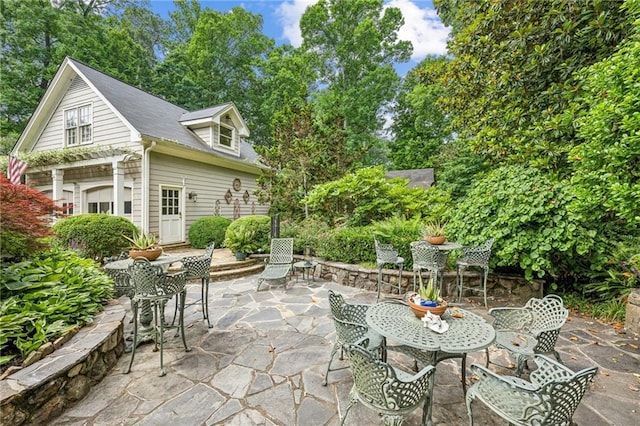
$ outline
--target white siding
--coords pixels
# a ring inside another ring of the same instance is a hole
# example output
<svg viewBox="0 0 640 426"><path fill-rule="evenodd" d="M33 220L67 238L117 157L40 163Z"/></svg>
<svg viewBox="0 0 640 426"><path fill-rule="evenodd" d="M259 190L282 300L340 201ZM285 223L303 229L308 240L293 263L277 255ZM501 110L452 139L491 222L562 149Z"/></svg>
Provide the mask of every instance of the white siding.
<svg viewBox="0 0 640 426"><path fill-rule="evenodd" d="M52 116L51 120L47 124L40 138L33 148L33 152L38 152L64 148L64 132L63 113L65 109L87 104L93 104L93 144L74 145L80 147L94 147L99 145L117 147L125 147L130 144L131 136L129 129L90 88L80 77L75 77L68 90Z"/></svg>
<svg viewBox="0 0 640 426"><path fill-rule="evenodd" d="M159 227L159 185L168 185L182 187L184 179L183 197L185 209L182 213L185 217L186 226L185 235L188 235L188 228L196 220L202 217L214 215L215 203L217 199L220 203L220 216L233 219L234 200L239 200L240 206L240 216L246 216L252 214L252 202L255 202L255 214L268 214L269 205L259 204L253 191L258 188L255 175L183 159L175 158L160 154L151 152L150 167L149 197L150 231L158 233ZM233 181L237 178L241 180L241 190L236 192L233 188ZM197 192L197 202L189 201L186 194L193 191ZM227 189L231 191L233 198L229 204L224 200ZM246 190L250 196L248 203L244 203L243 196Z"/></svg>
<svg viewBox="0 0 640 426"><path fill-rule="evenodd" d="M204 141L207 145L211 146L211 127L206 127L202 128L192 129L195 134Z"/></svg>

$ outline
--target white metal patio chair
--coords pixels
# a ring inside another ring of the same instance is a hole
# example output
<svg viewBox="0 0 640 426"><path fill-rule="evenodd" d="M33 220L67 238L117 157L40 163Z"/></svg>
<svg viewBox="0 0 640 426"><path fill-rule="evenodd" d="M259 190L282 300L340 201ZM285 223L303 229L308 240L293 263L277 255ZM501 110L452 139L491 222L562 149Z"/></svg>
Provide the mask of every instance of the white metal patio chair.
<svg viewBox="0 0 640 426"><path fill-rule="evenodd" d="M473 426L472 404L476 399L482 402L494 412L511 424L522 426L541 425L568 426L572 424L572 417L590 382L598 371L597 367L587 368L575 373L568 368L542 355L535 355L535 360L538 368L530 374L530 382L511 376L501 376L484 367L475 364L470 367L473 374L479 377L479 381L470 387L466 395L466 402L470 425Z"/></svg>
<svg viewBox="0 0 640 426"><path fill-rule="evenodd" d="M391 287L395 287L400 295L403 293L402 286L402 274L404 263L404 258L398 256L398 251L394 249L393 245L380 243L376 237L374 241L376 253L376 262L378 269L377 296L376 301L379 300L382 283L382 269L385 264L391 264L399 268L398 280L396 285L389 283Z"/></svg>
<svg viewBox="0 0 640 426"><path fill-rule="evenodd" d="M284 285L284 289L286 289L286 279L292 268L293 262L293 248L294 238L272 238L271 243L270 256L264 270L259 276L256 291L258 291L262 283L267 280L282 280Z"/></svg>
<svg viewBox="0 0 640 426"><path fill-rule="evenodd" d="M493 326L496 331L496 340L495 345L505 349L515 356L516 364L515 376L520 377L528 359L537 354L554 355L557 360L561 362L560 356L555 347L561 328L565 323L568 317L568 310L564 307L562 299L556 295L547 295L541 299L535 298L529 299L524 307L518 308L503 307L490 309L487 313L494 317ZM486 352L487 367L489 363L489 353L488 348Z"/></svg>

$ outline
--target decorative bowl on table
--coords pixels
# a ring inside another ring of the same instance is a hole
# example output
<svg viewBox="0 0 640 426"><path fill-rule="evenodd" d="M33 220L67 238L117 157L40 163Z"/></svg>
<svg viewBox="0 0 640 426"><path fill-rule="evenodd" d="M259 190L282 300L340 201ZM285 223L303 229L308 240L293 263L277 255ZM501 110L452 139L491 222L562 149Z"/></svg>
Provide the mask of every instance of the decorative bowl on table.
<svg viewBox="0 0 640 426"><path fill-rule="evenodd" d="M428 236L427 238L426 236L426 241L433 245L441 245L445 243L446 241L446 236Z"/></svg>
<svg viewBox="0 0 640 426"><path fill-rule="evenodd" d="M428 312L430 312L435 315L442 316L446 310L448 306L447 302L443 301L435 306L426 306L418 304L413 301L413 297L409 297L407 300L410 307L416 316L416 317L421 318Z"/></svg>
<svg viewBox="0 0 640 426"><path fill-rule="evenodd" d="M156 248L147 249L143 250L131 249L129 252L129 256L134 260L139 257L145 257L147 260L152 261L156 260L163 252L163 250L160 246Z"/></svg>

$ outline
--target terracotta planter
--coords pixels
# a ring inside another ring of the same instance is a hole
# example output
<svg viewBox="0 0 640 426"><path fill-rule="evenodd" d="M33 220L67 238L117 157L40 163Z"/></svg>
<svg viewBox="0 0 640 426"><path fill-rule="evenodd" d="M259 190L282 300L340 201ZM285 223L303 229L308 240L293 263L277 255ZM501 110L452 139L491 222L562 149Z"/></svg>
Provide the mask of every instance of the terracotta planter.
<svg viewBox="0 0 640 426"><path fill-rule="evenodd" d="M428 242L433 245L440 245L446 242L446 236L429 236L426 238L427 242Z"/></svg>
<svg viewBox="0 0 640 426"><path fill-rule="evenodd" d="M431 307L419 305L414 303L410 297L408 303L410 307L416 316L416 317L421 318L429 311L435 315L442 316L446 310L448 306L447 302L443 300L442 304L435 307Z"/></svg>
<svg viewBox="0 0 640 426"><path fill-rule="evenodd" d="M139 257L143 257L150 261L154 261L162 254L163 250L161 247L152 249L142 250L131 249L129 252L129 256L133 259L135 259Z"/></svg>

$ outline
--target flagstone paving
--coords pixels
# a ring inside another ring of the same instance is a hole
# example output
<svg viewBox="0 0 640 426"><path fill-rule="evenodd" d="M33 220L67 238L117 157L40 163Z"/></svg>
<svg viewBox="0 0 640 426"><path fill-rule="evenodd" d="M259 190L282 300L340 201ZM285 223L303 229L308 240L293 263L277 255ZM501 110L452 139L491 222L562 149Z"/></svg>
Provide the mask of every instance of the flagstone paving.
<svg viewBox="0 0 640 426"><path fill-rule="evenodd" d="M166 334L164 363L167 375L159 378L159 355L150 343L138 347L131 373L123 374L129 361L129 354L123 355L115 368L80 402L50 424L60 425L339 425L352 384L349 368L330 373L327 387L321 385L335 336L335 329L329 315L328 290L332 289L343 294L348 301L373 304L376 294L328 282L291 280L285 291L279 284L255 292L257 274L247 277L211 283L209 309L213 328L207 328L198 303L186 311L187 342L193 350L186 352L172 330ZM640 424L640 343L608 326L572 315L563 329L557 346L565 363L574 370L598 364L600 371L573 418L578 425L608 425L623 426ZM435 425L466 425L468 420L460 379L460 360L448 360L438 364L435 379L433 419ZM358 404L349 412L345 425L381 424L381 418L374 412ZM476 402L474 412L477 425L502 425L506 423ZM491 359L502 365L510 364L506 352L491 348ZM390 362L409 369L411 361L393 352L389 356ZM484 363L484 352L470 353L468 363ZM463 303L462 307L486 316L486 311L474 303ZM407 426L420 424L421 411L417 410L406 421ZM199 284L189 284L189 298L196 298L200 292ZM509 370L492 365L499 373L512 374ZM335 366L348 366L348 361L338 361ZM128 308L128 300L121 298L121 303ZM166 311L168 315L174 310L169 306Z"/></svg>

